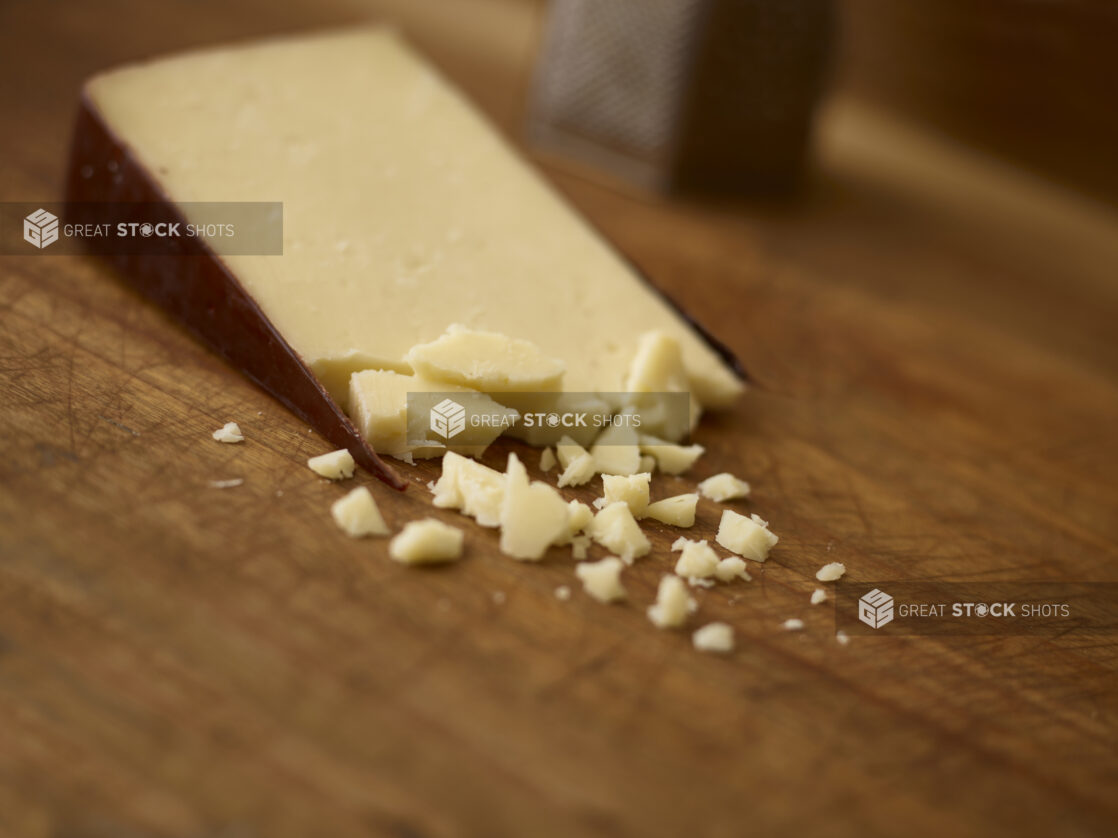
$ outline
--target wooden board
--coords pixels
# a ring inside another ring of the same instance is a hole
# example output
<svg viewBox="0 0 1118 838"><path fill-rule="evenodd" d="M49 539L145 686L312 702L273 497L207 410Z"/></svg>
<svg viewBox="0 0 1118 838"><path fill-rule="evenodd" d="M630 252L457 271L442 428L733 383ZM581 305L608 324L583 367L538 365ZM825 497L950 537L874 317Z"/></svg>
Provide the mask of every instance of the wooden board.
<svg viewBox="0 0 1118 838"><path fill-rule="evenodd" d="M573 583L572 561L560 550L533 566L499 556L493 534L441 510L432 513L467 529L467 556L459 566L416 572L387 561L385 541L348 541L330 522L327 506L347 488L316 479L303 464L325 444L89 259L43 255L0 258L0 828L3 836L897 835L1107 835L1118 829L1118 656L1113 638L863 638L838 646L830 607L807 605L822 563L845 561L852 579L1118 580L1118 461L1113 218L1069 198L935 146L841 104L828 115L816 186L793 206L669 205L552 166L557 184L631 257L742 356L757 385L734 413L705 421L698 436L709 452L692 477L657 480L657 492L675 493L723 469L753 481L754 497L734 507L766 516L782 541L751 584L699 591L699 621L732 622L740 648L726 659L695 654L686 633L655 632L644 616L676 531L656 528L657 552L626 574L630 603L606 608L580 594L560 603L554 587ZM0 98L5 104L0 200L55 196L79 80L97 68L173 47L361 17L343 4L13 4L0 5ZM407 30L506 127L513 129L537 18L536 5L473 1L473 25L397 3ZM363 474L393 526L431 511L424 485L436 472L429 463L405 470L414 489L396 496ZM230 419L242 424L245 445L217 445L209 432ZM696 533L711 537L720 510L702 503ZM219 491L209 481L237 476L245 485ZM807 621L803 633L780 629L792 615Z"/></svg>

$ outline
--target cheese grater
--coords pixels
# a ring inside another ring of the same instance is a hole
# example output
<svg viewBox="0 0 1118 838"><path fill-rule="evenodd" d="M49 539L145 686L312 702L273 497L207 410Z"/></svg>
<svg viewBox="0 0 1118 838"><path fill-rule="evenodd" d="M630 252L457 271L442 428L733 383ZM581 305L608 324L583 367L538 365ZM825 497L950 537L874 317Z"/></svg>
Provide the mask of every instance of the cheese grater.
<svg viewBox="0 0 1118 838"><path fill-rule="evenodd" d="M542 150L578 159L646 187L666 191L756 192L785 190L797 182L804 167L813 112L822 88L833 29L832 0L552 0L532 87L528 124L529 143Z"/></svg>

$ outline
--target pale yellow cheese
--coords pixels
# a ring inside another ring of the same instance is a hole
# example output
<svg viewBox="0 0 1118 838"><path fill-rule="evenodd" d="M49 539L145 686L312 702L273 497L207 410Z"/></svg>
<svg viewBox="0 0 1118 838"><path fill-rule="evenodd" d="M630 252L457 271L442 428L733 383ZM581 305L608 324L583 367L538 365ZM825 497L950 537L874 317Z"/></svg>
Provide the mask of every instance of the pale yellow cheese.
<svg viewBox="0 0 1118 838"><path fill-rule="evenodd" d="M532 342L493 332L471 330L456 323L433 342L413 346L404 358L416 373L433 380L467 387L485 392L545 391L558 390L566 367L562 361L548 357Z"/></svg>
<svg viewBox="0 0 1118 838"><path fill-rule="evenodd" d="M481 526L494 527L499 526L501 509L505 497L506 476L472 459L449 451L443 458L440 478L432 488L434 496L433 502L436 507L457 509L476 520Z"/></svg>
<svg viewBox="0 0 1118 838"><path fill-rule="evenodd" d="M567 504L553 487L538 481L530 481L525 468L515 454L510 453L506 470L506 487L500 515L500 532L499 549L504 553L520 560L540 560L548 547L562 539L567 534L570 511Z"/></svg>
<svg viewBox="0 0 1118 838"><path fill-rule="evenodd" d="M692 527L695 522L698 495L694 493L687 493L674 496L657 501L648 505L643 512L643 517L651 518L670 525L680 527Z"/></svg>
<svg viewBox="0 0 1118 838"><path fill-rule="evenodd" d="M778 543L779 538L768 529L768 523L755 514L747 517L730 510L724 510L715 540L723 547L751 560L762 562L766 560L772 547Z"/></svg>
<svg viewBox="0 0 1118 838"><path fill-rule="evenodd" d="M244 438L243 434L239 426L236 422L229 422L213 432L212 438L216 441L228 444L234 444L243 442Z"/></svg>
<svg viewBox="0 0 1118 838"><path fill-rule="evenodd" d="M638 518L643 516L649 505L651 475L647 472L630 475L618 475L606 474L602 476L604 496L596 501L595 505L602 508L616 502L623 502L627 504L634 517Z"/></svg>
<svg viewBox="0 0 1118 838"><path fill-rule="evenodd" d="M680 577L704 579L715 575L719 565L719 558L706 540L694 541L684 540L680 556L673 571Z"/></svg>
<svg viewBox="0 0 1118 838"><path fill-rule="evenodd" d="M675 628L680 626L686 621L687 617L697 609L697 602L689 595L686 585L678 576L668 574L661 578L658 588L656 602L647 608L647 616L657 628Z"/></svg>
<svg viewBox="0 0 1118 838"><path fill-rule="evenodd" d="M359 431L379 453L399 457L409 454L422 457L439 456L447 450L466 452L479 457L488 445L501 434L504 424L514 422L518 416L517 411L499 404L486 394L444 382L437 382L423 376L396 373L392 371L367 370L351 375L348 403L348 411ZM465 411L465 427L448 440L431 430L429 410L408 410L408 393L443 393L451 393L453 398ZM476 424L468 418L481 415L499 417L491 424ZM409 440L426 440L422 446L410 445Z"/></svg>
<svg viewBox="0 0 1118 838"><path fill-rule="evenodd" d="M638 445L638 433L632 426L624 423L616 423L605 428L590 448L590 453L593 458L595 471L602 474L629 475L637 473L640 466L640 451Z"/></svg>
<svg viewBox="0 0 1118 838"><path fill-rule="evenodd" d="M674 475L681 474L691 467L705 451L704 447L697 444L682 446L651 436L644 435L640 439L640 451L655 458L659 470L665 473Z"/></svg>
<svg viewBox="0 0 1118 838"><path fill-rule="evenodd" d="M201 51L133 65L97 76L85 88L92 103L173 201L283 201L284 249L283 256L224 256L224 261L288 342L305 359L339 403L346 403L349 375L366 368L410 372L409 349L437 340L451 323L529 341L566 367L561 386L567 391L610 392L622 389L645 332L658 331L679 342L690 388L704 405L729 403L743 387L717 354L522 160L455 90L393 32L377 28L355 28Z"/></svg>
<svg viewBox="0 0 1118 838"><path fill-rule="evenodd" d="M370 535L387 535L389 530L369 489L363 486L354 489L331 505L331 514L336 524L347 534L355 538Z"/></svg>
<svg viewBox="0 0 1118 838"><path fill-rule="evenodd" d="M750 493L750 485L746 482L729 473L724 472L713 476L704 480L698 484L699 491L706 498L719 502L747 497Z"/></svg>
<svg viewBox="0 0 1118 838"><path fill-rule="evenodd" d="M728 653L734 650L734 636L732 627L728 624L721 622L712 622L702 627L693 633L692 638L695 649L702 652L719 653Z"/></svg>
<svg viewBox="0 0 1118 838"><path fill-rule="evenodd" d="M340 449L328 453L309 458L307 462L308 467L317 474L331 480L339 480L352 477L355 470L355 462L349 451L345 449Z"/></svg>
<svg viewBox="0 0 1118 838"><path fill-rule="evenodd" d="M592 597L602 602L612 602L624 599L627 594L620 580L623 564L621 560L615 557L608 557L596 562L584 562L578 565L575 570L576 575L583 584L584 590Z"/></svg>
<svg viewBox="0 0 1118 838"><path fill-rule="evenodd" d="M635 558L645 555L651 550L651 544L640 529L627 504L623 502L615 502L597 513L590 525L588 531L593 540L620 557L627 563L631 564Z"/></svg>
<svg viewBox="0 0 1118 838"><path fill-rule="evenodd" d="M453 561L461 556L464 537L462 531L433 518L426 518L407 523L401 532L392 539L389 545L389 554L393 560L406 564L420 564Z"/></svg>

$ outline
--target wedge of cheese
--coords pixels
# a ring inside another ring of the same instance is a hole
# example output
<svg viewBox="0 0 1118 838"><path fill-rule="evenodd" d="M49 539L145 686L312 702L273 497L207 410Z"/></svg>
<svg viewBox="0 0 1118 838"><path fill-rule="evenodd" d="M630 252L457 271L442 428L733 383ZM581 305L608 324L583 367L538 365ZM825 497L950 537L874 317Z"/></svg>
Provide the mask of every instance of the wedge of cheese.
<svg viewBox="0 0 1118 838"><path fill-rule="evenodd" d="M192 265L121 258L115 261L140 289L183 319L192 330L337 442L353 449L365 445L340 411L349 407L350 377L365 370L387 370L481 390L495 382L511 391L619 392L630 381L687 388L703 407L726 406L742 389L741 381L723 355L654 290L519 157L461 96L391 30L359 28L213 49L128 66L94 77L85 87L71 162L69 198L76 201L162 200L178 206L190 202L282 201L283 255L214 255L203 241L183 243L189 255L213 261ZM505 371L500 347L488 340L443 337L454 324L516 341ZM682 367L664 345L666 338L678 343ZM366 448L355 453L366 466L376 459ZM657 343L641 342L652 331Z"/></svg>

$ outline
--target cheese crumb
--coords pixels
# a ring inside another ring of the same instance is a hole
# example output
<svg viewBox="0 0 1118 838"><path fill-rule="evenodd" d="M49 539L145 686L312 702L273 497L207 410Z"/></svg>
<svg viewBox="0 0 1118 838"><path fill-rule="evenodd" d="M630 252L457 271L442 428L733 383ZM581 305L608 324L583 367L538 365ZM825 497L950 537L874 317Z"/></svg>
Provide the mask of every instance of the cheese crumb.
<svg viewBox="0 0 1118 838"><path fill-rule="evenodd" d="M654 519L666 524L679 527L690 527L694 525L699 494L691 493L677 495L657 501L648 505L644 511L643 517Z"/></svg>
<svg viewBox="0 0 1118 838"><path fill-rule="evenodd" d="M753 577L748 573L746 562L740 558L736 557L727 557L720 560L714 574L721 582L729 582L736 578L742 579L745 581L751 581Z"/></svg>
<svg viewBox="0 0 1118 838"><path fill-rule="evenodd" d="M835 636L837 642L841 645L848 645L850 641L849 635L843 630L838 630Z"/></svg>
<svg viewBox="0 0 1118 838"><path fill-rule="evenodd" d="M331 514L336 524L350 536L355 538L370 535L387 535L389 531L369 489L363 486L354 489L331 505Z"/></svg>
<svg viewBox="0 0 1118 838"><path fill-rule="evenodd" d="M623 502L616 502L608 506L596 515L589 528L589 533L594 540L610 551L617 554L628 564L632 564L633 560L650 552L651 544L639 527L627 504Z"/></svg>
<svg viewBox="0 0 1118 838"><path fill-rule="evenodd" d="M241 486L244 482L244 478L231 478L233 479L216 480L212 480L209 484L211 488L223 489Z"/></svg>
<svg viewBox="0 0 1118 838"><path fill-rule="evenodd" d="M687 583L693 587L710 588L714 587L715 583L712 579L707 578L693 577L687 577Z"/></svg>
<svg viewBox="0 0 1118 838"><path fill-rule="evenodd" d="M731 510L724 510L716 538L717 543L729 550L754 561L762 562L766 560L772 547L778 543L779 538L768 530L768 523L755 514L747 517Z"/></svg>
<svg viewBox="0 0 1118 838"><path fill-rule="evenodd" d="M571 542L572 556L575 561L582 561L586 559L588 555L588 549L592 540L589 535L579 535L572 538Z"/></svg>
<svg viewBox="0 0 1118 838"><path fill-rule="evenodd" d="M825 582L835 581L844 575L846 569L844 564L839 562L833 562L825 565L819 569L816 574L817 580Z"/></svg>
<svg viewBox="0 0 1118 838"><path fill-rule="evenodd" d="M456 324L449 327L444 335L429 343L413 346L404 358L416 372L433 379L488 392L529 391L549 391L558 390L566 367L562 361L549 357L532 342L493 332L477 331Z"/></svg>
<svg viewBox="0 0 1118 838"><path fill-rule="evenodd" d="M509 453L506 475L505 494L501 508L499 549L505 554L521 560L539 560L552 544L564 538L568 532L569 508L556 489L540 481L530 481L524 466L514 453Z"/></svg>
<svg viewBox="0 0 1118 838"><path fill-rule="evenodd" d="M447 452L442 459L442 474L432 488L434 495L433 502L436 507L457 509L476 520L479 525L487 527L499 526L501 510L505 495L506 475L468 457L452 452Z"/></svg>
<svg viewBox="0 0 1118 838"><path fill-rule="evenodd" d="M719 557L706 541L690 541L685 544L673 571L678 575L684 577L709 578L715 574L719 565Z"/></svg>
<svg viewBox="0 0 1118 838"><path fill-rule="evenodd" d="M656 469L656 459L650 455L642 454L639 460L639 471L651 473Z"/></svg>
<svg viewBox="0 0 1118 838"><path fill-rule="evenodd" d="M594 459L590 454L586 453L577 458L568 465L558 480L558 487L583 485L591 480L596 472Z"/></svg>
<svg viewBox="0 0 1118 838"><path fill-rule="evenodd" d="M813 592L810 598L811 605L816 605L825 601L827 597L826 591L821 588L816 588Z"/></svg>
<svg viewBox="0 0 1118 838"><path fill-rule="evenodd" d="M554 452L550 447L546 447L540 455L539 464L539 470L542 472L547 472L554 468L557 462Z"/></svg>
<svg viewBox="0 0 1118 838"><path fill-rule="evenodd" d="M625 502L635 518L641 517L649 505L651 473L640 473L632 475L620 475L606 474L602 476L604 496L594 503L597 507L600 501L602 508L616 502Z"/></svg>
<svg viewBox="0 0 1118 838"><path fill-rule="evenodd" d="M621 559L614 557L608 557L599 561L579 564L575 570L576 576L582 581L584 589L589 595L601 602L607 603L620 600L625 598L625 591L620 581L620 576L623 565Z"/></svg>
<svg viewBox="0 0 1118 838"><path fill-rule="evenodd" d="M212 434L213 439L222 443L233 444L243 442L244 437L239 426L236 422L228 422L222 428L215 430Z"/></svg>
<svg viewBox="0 0 1118 838"><path fill-rule="evenodd" d="M734 648L734 638L732 626L722 622L713 622L702 627L693 633L692 640L694 648L699 651L715 653L730 653Z"/></svg>
<svg viewBox="0 0 1118 838"><path fill-rule="evenodd" d="M390 541L389 554L393 560L407 564L433 563L456 560L461 556L464 536L462 531L433 518L426 518L410 522Z"/></svg>
<svg viewBox="0 0 1118 838"><path fill-rule="evenodd" d="M724 472L713 476L699 483L698 487L701 494L708 499L719 502L747 497L751 490L749 484L729 473Z"/></svg>
<svg viewBox="0 0 1118 838"><path fill-rule="evenodd" d="M676 475L681 474L689 469L705 451L704 447L700 445L681 446L652 436L641 436L639 452L654 457L659 470L667 474Z"/></svg>
<svg viewBox="0 0 1118 838"><path fill-rule="evenodd" d="M562 601L566 601L570 599L571 595L571 590L569 586L561 585L554 589L554 594L556 598Z"/></svg>
<svg viewBox="0 0 1118 838"><path fill-rule="evenodd" d="M623 422L617 422L606 427L591 446L590 453L593 458L595 471L602 474L619 475L633 475L639 471L640 453L637 443L637 433L635 429ZM623 416L628 414L628 409L618 415Z"/></svg>
<svg viewBox="0 0 1118 838"><path fill-rule="evenodd" d="M799 631L803 629L805 625L802 619L795 618L789 618L782 623L783 628L788 631Z"/></svg>
<svg viewBox="0 0 1118 838"><path fill-rule="evenodd" d="M338 480L352 477L355 469L355 462L349 451L344 448L317 456L309 458L307 462L308 467L318 475L331 480Z"/></svg>
<svg viewBox="0 0 1118 838"><path fill-rule="evenodd" d="M679 627L684 623L689 614L695 611L698 604L689 594L683 580L676 576L668 574L662 577L659 584L656 602L647 608L647 616L654 625L661 629Z"/></svg>

